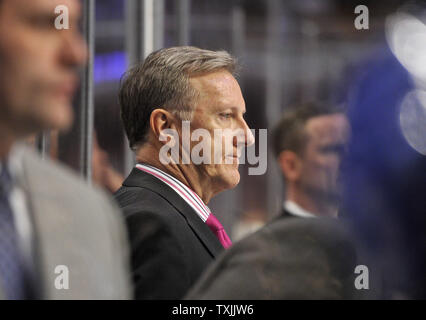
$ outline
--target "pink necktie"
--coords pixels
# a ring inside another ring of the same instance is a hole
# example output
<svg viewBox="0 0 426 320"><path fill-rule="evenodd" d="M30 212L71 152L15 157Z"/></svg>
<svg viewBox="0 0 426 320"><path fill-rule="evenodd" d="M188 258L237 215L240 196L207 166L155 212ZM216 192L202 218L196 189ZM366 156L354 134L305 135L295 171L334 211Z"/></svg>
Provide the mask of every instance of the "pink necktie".
<svg viewBox="0 0 426 320"><path fill-rule="evenodd" d="M233 244L232 243L226 232L221 224L216 217L212 214L211 213L206 221L206 223L208 226L217 237L225 249L226 249Z"/></svg>

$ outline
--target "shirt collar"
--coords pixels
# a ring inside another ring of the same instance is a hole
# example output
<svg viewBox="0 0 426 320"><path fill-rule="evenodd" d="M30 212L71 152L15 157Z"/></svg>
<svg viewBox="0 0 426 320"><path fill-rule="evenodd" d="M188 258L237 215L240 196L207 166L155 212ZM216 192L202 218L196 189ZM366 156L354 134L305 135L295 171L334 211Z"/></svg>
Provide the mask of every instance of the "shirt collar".
<svg viewBox="0 0 426 320"><path fill-rule="evenodd" d="M155 177L160 180L174 190L197 214L201 218L203 222L206 222L211 212L207 205L206 205L196 193L176 178L169 174L155 167L145 164L137 164L135 167Z"/></svg>
<svg viewBox="0 0 426 320"><path fill-rule="evenodd" d="M293 201L288 200L286 201L285 201L283 206L285 210L286 210L291 214L295 216L307 218L311 218L316 217L314 214L304 209Z"/></svg>
<svg viewBox="0 0 426 320"><path fill-rule="evenodd" d="M0 161L0 173L3 168L5 163L6 163L9 173L13 182L17 182L22 175L24 171L23 166L23 160L25 149L25 144L21 142L17 142L12 146L8 155L3 161Z"/></svg>

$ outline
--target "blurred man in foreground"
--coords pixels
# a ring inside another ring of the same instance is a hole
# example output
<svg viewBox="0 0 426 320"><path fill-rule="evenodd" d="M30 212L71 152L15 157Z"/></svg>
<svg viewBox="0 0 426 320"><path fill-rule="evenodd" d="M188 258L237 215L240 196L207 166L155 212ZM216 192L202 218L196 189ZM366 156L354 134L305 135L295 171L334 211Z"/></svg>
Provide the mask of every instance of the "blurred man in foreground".
<svg viewBox="0 0 426 320"><path fill-rule="evenodd" d="M80 2L75 0L39 0L35 1L17 0L0 0L0 120L0 239L0 296L9 299L117 299L129 297L127 270L125 234L119 214L115 206L100 192L89 188L68 170L48 160L44 161L35 153L18 142L32 134L51 129L65 130L72 124L73 116L71 100L78 83L77 67L85 62L86 48L78 30L78 22L80 15ZM66 5L69 11L70 30L55 30L55 8L59 5Z"/></svg>
<svg viewBox="0 0 426 320"><path fill-rule="evenodd" d="M349 134L349 125L346 117L340 110L314 103L310 103L285 112L273 132L273 148L285 181L286 193L282 217L337 217L340 189L338 175L340 165L346 146Z"/></svg>
<svg viewBox="0 0 426 320"><path fill-rule="evenodd" d="M137 164L115 195L126 216L132 247L132 266L137 299L181 299L201 273L223 249L231 246L231 241L221 225L207 206L210 199L220 192L236 186L239 182L238 159L244 147L253 143L254 138L244 119L245 103L238 83L234 77L235 61L228 53L205 50L193 47L176 47L159 50L149 55L143 64L136 66L128 71L121 85L120 100L122 119L131 147L136 153Z"/></svg>
<svg viewBox="0 0 426 320"><path fill-rule="evenodd" d="M341 222L335 219L324 218L322 219L278 219L238 242L216 260L202 276L186 297L187 299L216 300L272 300L295 299L357 299L361 293L354 287L355 279L354 269L359 264L357 246L349 230L343 226Z"/></svg>

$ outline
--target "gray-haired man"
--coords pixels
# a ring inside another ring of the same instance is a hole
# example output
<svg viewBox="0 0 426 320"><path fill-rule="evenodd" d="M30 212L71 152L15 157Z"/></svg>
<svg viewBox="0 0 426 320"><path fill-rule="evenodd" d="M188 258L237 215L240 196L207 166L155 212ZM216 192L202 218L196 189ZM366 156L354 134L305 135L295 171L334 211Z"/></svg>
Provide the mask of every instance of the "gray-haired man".
<svg viewBox="0 0 426 320"><path fill-rule="evenodd" d="M180 299L223 248L231 244L225 232L206 204L219 192L235 187L239 183L238 159L243 147L253 143L254 139L244 119L245 104L239 85L234 77L235 61L228 53L205 50L193 47L175 47L157 51L148 56L144 63L128 71L123 80L120 92L120 99L122 118L131 147L136 153L137 164L116 194L116 198L126 215L132 248L132 264L136 294L138 299ZM201 150L199 142L201 135L203 140Z"/></svg>

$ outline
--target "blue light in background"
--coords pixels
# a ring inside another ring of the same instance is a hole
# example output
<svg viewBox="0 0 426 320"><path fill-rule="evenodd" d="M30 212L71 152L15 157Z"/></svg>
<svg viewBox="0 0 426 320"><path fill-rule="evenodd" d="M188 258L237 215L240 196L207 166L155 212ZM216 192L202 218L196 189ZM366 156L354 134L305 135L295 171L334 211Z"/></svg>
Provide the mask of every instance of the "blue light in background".
<svg viewBox="0 0 426 320"><path fill-rule="evenodd" d="M125 71L127 66L127 62L126 53L121 51L117 51L113 52L95 55L94 64L94 80L95 84L98 84L108 82L112 82L120 80L121 76Z"/></svg>

